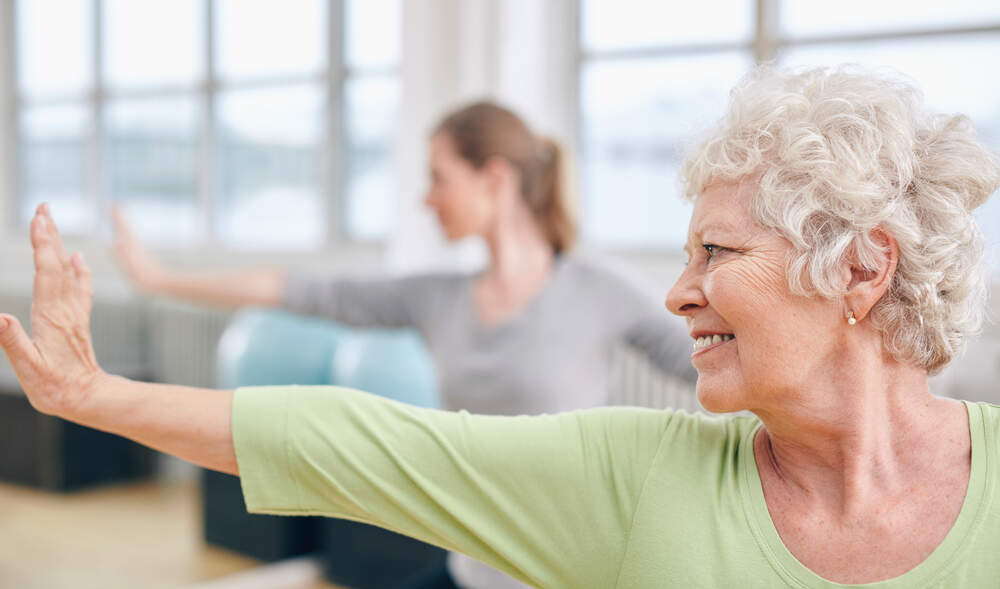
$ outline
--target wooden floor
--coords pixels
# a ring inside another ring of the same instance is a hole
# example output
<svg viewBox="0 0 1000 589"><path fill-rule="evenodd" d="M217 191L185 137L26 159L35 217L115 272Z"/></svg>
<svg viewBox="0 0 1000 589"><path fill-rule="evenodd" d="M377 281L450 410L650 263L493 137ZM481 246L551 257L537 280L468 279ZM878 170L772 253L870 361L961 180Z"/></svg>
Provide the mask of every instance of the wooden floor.
<svg viewBox="0 0 1000 589"><path fill-rule="evenodd" d="M91 589L178 588L253 570L259 566L258 562L234 553L205 545L201 539L200 496L195 482L133 484L63 495L0 484L0 587L24 589ZM311 580L302 589L336 589L333 585ZM264 587L250 582L245 586Z"/></svg>

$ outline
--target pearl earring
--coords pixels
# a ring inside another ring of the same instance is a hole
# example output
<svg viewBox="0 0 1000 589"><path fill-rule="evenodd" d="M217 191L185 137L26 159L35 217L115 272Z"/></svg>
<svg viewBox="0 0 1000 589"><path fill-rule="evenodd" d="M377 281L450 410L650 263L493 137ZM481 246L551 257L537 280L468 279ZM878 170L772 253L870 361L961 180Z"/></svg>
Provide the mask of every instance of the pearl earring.
<svg viewBox="0 0 1000 589"><path fill-rule="evenodd" d="M854 316L854 315L853 311L850 311L847 319L847 323L850 325L854 325L857 323L857 319Z"/></svg>

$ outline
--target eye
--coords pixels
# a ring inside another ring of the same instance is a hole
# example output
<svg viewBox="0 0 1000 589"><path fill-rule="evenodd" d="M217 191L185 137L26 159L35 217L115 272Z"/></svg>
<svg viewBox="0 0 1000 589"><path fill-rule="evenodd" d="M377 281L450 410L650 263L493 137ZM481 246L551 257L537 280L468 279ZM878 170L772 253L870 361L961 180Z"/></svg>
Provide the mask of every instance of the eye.
<svg viewBox="0 0 1000 589"><path fill-rule="evenodd" d="M706 251L707 257L709 259L713 258L716 254L726 249L724 247L709 243L704 243L706 244L702 244L702 248Z"/></svg>

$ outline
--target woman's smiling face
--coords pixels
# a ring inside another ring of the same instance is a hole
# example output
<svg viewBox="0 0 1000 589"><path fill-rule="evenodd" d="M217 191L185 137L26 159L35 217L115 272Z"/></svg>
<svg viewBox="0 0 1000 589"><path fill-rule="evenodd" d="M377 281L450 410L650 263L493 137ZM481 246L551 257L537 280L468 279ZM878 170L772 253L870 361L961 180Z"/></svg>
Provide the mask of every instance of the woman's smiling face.
<svg viewBox="0 0 1000 589"><path fill-rule="evenodd" d="M739 183L713 184L695 199L686 251L690 259L686 268L667 296L667 307L674 313L685 317L694 343L692 362L699 372L697 389L700 402L708 411L719 412L760 409L800 392L822 371L831 370L837 359L837 326L844 321L842 303L820 297L803 297L791 293L787 277L787 262L792 246L786 239L755 221L748 210L755 184L746 179Z"/></svg>

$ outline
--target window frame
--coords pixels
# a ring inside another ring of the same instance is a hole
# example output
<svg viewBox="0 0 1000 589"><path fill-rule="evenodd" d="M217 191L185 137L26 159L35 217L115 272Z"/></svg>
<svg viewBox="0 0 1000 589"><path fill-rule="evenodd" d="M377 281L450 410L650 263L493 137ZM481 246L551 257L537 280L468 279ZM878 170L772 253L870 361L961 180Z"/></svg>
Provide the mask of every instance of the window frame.
<svg viewBox="0 0 1000 589"><path fill-rule="evenodd" d="M582 153L585 122L583 118L582 71L590 63L641 58L688 57L715 53L739 51L749 53L757 65L773 61L780 64L782 53L790 48L814 45L828 45L913 39L939 39L944 37L983 34L996 34L1000 38L1000 21L982 25L963 25L823 35L798 36L786 34L781 30L780 13L783 0L744 0L753 4L754 25L749 39L743 41L664 45L597 51L587 49L584 45L583 24L584 0L576 0L573 4L576 60L573 78L574 90L574 136L578 151ZM610 245L601 247L618 254L640 259L672 252L673 248L651 244L640 246L626 246ZM577 182L581 183L582 165L577 174Z"/></svg>
<svg viewBox="0 0 1000 589"><path fill-rule="evenodd" d="M96 225L69 235L68 239L86 239L98 236L105 230L112 200L106 186L103 141L106 133L104 115L110 101L123 98L148 98L191 97L199 104L195 206L198 212L199 225L195 240L178 244L157 244L152 248L159 251L185 252L211 250L227 256L244 257L244 250L225 245L213 229L218 212L215 203L217 97L225 91L276 88L297 83L311 85L323 92L322 129L319 146L320 165L317 189L325 219L324 237L321 243L312 248L273 248L248 250L247 255L307 256L347 250L365 254L381 251L390 237L368 238L351 236L347 223L347 142L345 122L345 92L352 80L375 75L392 75L402 80L402 59L389 67L352 67L346 61L346 0L326 0L325 66L318 72L256 79L222 81L215 66L218 39L215 30L216 0L202 0L204 45L201 57L203 71L200 78L191 83L127 89L109 89L102 67L104 0L91 0L92 24L91 84L81 93L34 98L25 96L19 85L17 29L17 0L0 0L5 13L0 21L5 24L5 65L8 106L7 156L3 164L9 171L4 189L9 196L7 228L19 234L27 233L21 221L23 198L21 171L23 133L19 115L24 109L39 106L75 105L83 107L88 114L83 156L86 168L81 196L88 207L97 212Z"/></svg>

